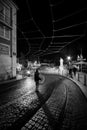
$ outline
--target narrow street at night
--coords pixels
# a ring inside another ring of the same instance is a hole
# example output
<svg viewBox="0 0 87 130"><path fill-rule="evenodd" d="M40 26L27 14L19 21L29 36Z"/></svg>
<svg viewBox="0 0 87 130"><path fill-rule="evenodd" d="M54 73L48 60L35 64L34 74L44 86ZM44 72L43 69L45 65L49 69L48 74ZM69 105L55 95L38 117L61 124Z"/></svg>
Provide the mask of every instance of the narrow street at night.
<svg viewBox="0 0 87 130"><path fill-rule="evenodd" d="M8 89L3 88L5 89L0 94L0 130L39 130L37 129L44 130L61 130L69 129L76 130L82 129L86 130L87 128L87 100L86 98L79 87L71 80L61 76L54 74L43 74L45 78L44 82L39 85L38 87L38 91L34 91L36 90L35 83L32 77L29 77L25 79L18 81L14 82L14 84L10 86L8 86Z"/></svg>
<svg viewBox="0 0 87 130"><path fill-rule="evenodd" d="M87 4L87 0L20 0L0 0L0 130L87 130Z"/></svg>

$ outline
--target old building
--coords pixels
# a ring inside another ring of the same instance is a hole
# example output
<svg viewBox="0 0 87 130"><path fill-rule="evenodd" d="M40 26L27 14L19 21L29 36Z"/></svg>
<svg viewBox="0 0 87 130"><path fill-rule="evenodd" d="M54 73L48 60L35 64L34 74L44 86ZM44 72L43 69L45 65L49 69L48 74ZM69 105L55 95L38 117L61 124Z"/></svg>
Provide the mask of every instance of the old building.
<svg viewBox="0 0 87 130"><path fill-rule="evenodd" d="M17 23L16 24L17 20L17 9L18 9L14 2L11 0L0 0L0 81L9 79L11 78L15 78L16 76L16 65L17 49L17 25L16 27Z"/></svg>

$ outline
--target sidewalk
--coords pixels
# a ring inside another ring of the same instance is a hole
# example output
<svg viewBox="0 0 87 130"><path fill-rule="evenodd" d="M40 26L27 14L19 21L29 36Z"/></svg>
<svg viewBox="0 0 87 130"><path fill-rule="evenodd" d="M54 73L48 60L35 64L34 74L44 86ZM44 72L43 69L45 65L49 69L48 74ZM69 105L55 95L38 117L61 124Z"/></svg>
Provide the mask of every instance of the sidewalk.
<svg viewBox="0 0 87 130"><path fill-rule="evenodd" d="M76 83L80 88L84 94L87 99L87 86L85 86L80 82L78 80L77 81L75 77L71 78L70 79Z"/></svg>
<svg viewBox="0 0 87 130"><path fill-rule="evenodd" d="M13 82L26 78L27 77L23 77L22 75L17 75L16 78L8 80L2 81L1 80L0 85Z"/></svg>

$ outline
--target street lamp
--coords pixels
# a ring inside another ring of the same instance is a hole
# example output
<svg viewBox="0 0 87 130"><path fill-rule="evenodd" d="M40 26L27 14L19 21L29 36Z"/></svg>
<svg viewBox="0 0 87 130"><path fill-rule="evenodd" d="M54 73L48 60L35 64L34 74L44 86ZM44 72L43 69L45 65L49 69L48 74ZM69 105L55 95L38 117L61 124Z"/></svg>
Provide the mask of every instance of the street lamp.
<svg viewBox="0 0 87 130"><path fill-rule="evenodd" d="M67 56L67 60L70 61L71 59L71 57L69 56Z"/></svg>
<svg viewBox="0 0 87 130"><path fill-rule="evenodd" d="M71 56L67 56L67 59L68 67L72 66L71 65Z"/></svg>

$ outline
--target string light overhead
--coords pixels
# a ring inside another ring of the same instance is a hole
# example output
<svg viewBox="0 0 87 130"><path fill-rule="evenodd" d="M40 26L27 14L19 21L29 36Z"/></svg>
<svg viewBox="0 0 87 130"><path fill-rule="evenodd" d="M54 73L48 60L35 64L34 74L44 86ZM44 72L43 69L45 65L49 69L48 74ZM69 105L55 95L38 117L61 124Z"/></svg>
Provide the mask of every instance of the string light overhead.
<svg viewBox="0 0 87 130"><path fill-rule="evenodd" d="M58 53L67 46L72 43L76 41L85 36L83 32L81 33L83 34L79 34L77 29L77 33L73 34L66 34L67 32L67 30L74 29L78 27L79 29L82 25L86 26L85 25L87 22L86 20L84 20L81 22L72 24L68 26L57 28L55 25L56 24L60 24L58 23L68 18L70 18L79 14L85 11L86 9L87 11L87 8L84 8L80 10L75 11L72 13L61 18L56 19L54 13L54 8L59 6L60 5L64 4L64 0L60 1L62 2L56 2L55 4L55 2L51 0L47 0L49 1L50 12L51 14L52 30L52 35L50 36L46 36L41 29L37 24L33 17L30 9L29 2L30 1L26 0L26 4L29 12L31 16L30 21L29 19L24 21L25 22L20 23L20 25L23 25L27 23L32 22L34 24L35 28L35 30L22 30L22 32L21 32L23 36L24 37L19 37L18 40L24 40L24 39L28 42L29 46L30 50L29 48L29 52L28 54L32 55L30 56L34 56L38 55L41 56L45 54L45 55L48 54L48 51L51 51L50 53L53 52L51 53L55 53L59 52ZM49 39L49 41L50 41L48 45L43 49L44 43L45 45L45 40L46 40ZM60 32L63 32L63 34L62 36ZM55 51L53 51L52 50L52 49L55 50ZM58 51L56 51L56 50L58 49ZM84 29L84 27L82 28ZM37 35L38 33L38 37ZM40 33L40 37L39 35ZM33 52L32 50L33 48Z"/></svg>

